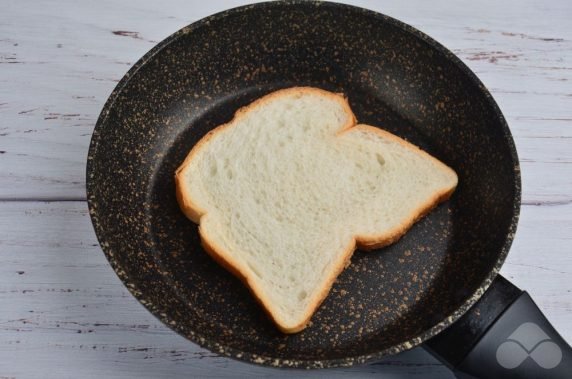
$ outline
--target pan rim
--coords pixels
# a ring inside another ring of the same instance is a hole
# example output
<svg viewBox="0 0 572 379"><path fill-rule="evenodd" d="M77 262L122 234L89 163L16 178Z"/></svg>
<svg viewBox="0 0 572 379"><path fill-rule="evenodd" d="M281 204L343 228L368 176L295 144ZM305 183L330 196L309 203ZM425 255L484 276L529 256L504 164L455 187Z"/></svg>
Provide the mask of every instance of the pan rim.
<svg viewBox="0 0 572 379"><path fill-rule="evenodd" d="M405 23L384 14L364 8L335 2L296 0L262 2L233 8L205 17L182 28L158 43L133 65L118 83L107 99L98 118L90 141L86 169L86 193L90 217L99 243L107 259L118 277L133 296L152 314L165 325L192 342L219 354L244 361L272 367L315 368L325 368L344 367L376 361L385 356L393 355L420 345L452 324L472 307L489 287L497 275L507 256L515 235L520 212L521 194L521 181L519 161L515 144L508 125L498 105L480 79L454 54L444 46L424 33ZM477 86L500 123L503 135L510 153L514 170L514 181L513 185L514 195L512 207L513 211L505 241L492 268L478 287L455 311L433 326L414 337L374 353L340 358L315 360L291 359L264 356L236 349L206 338L194 330L191 335L183 332L182 327L172 323L168 316L154 308L151 301L125 273L109 250L105 235L105 231L97 218L97 197L93 190L93 161L96 156L99 142L104 136L100 133L106 123L109 114L123 89L131 79L149 60L183 35L235 14L256 9L267 9L273 7L295 6L299 4L323 7L333 7L341 11L358 12L364 17L371 17L376 21L388 23L409 34L445 55L448 60L462 71L465 76Z"/></svg>

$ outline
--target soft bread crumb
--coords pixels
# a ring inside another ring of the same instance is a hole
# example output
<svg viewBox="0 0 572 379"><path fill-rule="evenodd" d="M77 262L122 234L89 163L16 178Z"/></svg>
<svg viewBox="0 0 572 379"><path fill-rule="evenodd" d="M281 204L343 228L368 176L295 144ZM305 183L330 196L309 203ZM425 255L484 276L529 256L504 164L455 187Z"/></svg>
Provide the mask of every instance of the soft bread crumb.
<svg viewBox="0 0 572 379"><path fill-rule="evenodd" d="M407 231L415 221L438 203L448 198L456 187L457 177L453 170L421 150L396 136L371 126L358 125L347 101L341 95L310 87L294 87L269 94L237 112L232 121L217 128L202 139L191 151L176 173L177 197L182 210L193 221L200 224L200 234L206 250L221 264L241 279L249 288L282 331L290 333L302 330L327 294L337 276L349 262L356 245L365 248L376 248L392 243Z"/></svg>

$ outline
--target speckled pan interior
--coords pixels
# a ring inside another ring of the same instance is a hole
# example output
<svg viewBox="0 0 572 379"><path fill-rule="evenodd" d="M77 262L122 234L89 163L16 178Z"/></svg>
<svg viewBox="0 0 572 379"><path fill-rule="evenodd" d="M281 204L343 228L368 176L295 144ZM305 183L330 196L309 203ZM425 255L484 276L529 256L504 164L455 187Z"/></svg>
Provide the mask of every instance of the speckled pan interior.
<svg viewBox="0 0 572 379"><path fill-rule="evenodd" d="M383 15L355 7L325 2L290 1L256 4L219 13L183 28L150 51L128 72L107 101L95 128L88 157L87 186L90 214L102 248L115 271L136 298L166 324L190 340L223 355L267 365L314 368L347 365L366 362L413 347L433 336L463 314L488 287L506 256L516 227L520 198L520 181L518 161L510 132L494 100L472 72L445 48L415 29ZM420 221L396 244L376 251L355 253L349 267L342 273L307 329L295 335L282 335L239 281L213 261L201 248L197 226L183 216L176 202L173 174L194 144L212 128L229 120L238 108L275 89L299 85L310 85L346 94L359 122L379 126L413 142L455 169L459 176L459 186L453 197Z"/></svg>

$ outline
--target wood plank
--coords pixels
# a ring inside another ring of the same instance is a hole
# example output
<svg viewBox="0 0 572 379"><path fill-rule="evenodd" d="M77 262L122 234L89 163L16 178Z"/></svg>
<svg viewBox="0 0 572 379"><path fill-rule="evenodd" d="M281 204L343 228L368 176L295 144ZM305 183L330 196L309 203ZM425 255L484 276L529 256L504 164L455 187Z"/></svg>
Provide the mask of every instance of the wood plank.
<svg viewBox="0 0 572 379"><path fill-rule="evenodd" d="M188 23L218 11L248 2L212 0L200 4L181 1L164 2L138 1L115 2L108 0L94 3L63 0L55 4L45 0L33 2L10 2L0 17L0 172L0 199L85 199L85 160L92 130L104 102L116 83L134 62L156 43ZM371 1L346 1L380 11L412 24L433 37L458 54L492 91L512 128L523 165L523 199L527 203L572 201L571 165L572 95L569 84L572 77L572 24L567 20L572 11L572 3L560 0L539 3L532 1L450 3L446 1L383 4Z"/></svg>
<svg viewBox="0 0 572 379"><path fill-rule="evenodd" d="M108 264L97 243L84 202L0 202L0 358L0 376L39 377L49 368L54 377L64 377L72 372L75 376L94 377L102 375L120 377L135 376L146 377L196 375L206 376L291 375L290 371L284 372L245 364L217 356L187 341L164 326L145 310L125 289ZM572 232L572 204L548 206L525 206L514 244L502 274L530 293L565 339L572 340L572 285L569 279L572 272L572 256L567 254ZM351 373L352 377L371 377L382 374L394 377L405 375L434 378L451 377L449 372L420 348L410 352L386 359L378 364L348 369L328 370L324 372L304 372L305 377L340 377Z"/></svg>
<svg viewBox="0 0 572 379"><path fill-rule="evenodd" d="M251 365L220 357L186 340L169 329L152 316L129 294L108 264L97 243L84 202L0 202L0 377L35 378L53 377L62 378L138 377L143 378L172 377L291 377L293 372L303 378L338 377L373 378L382 375L395 378L405 374L421 378L452 378L450 372L421 348L367 366L321 371L283 371Z"/></svg>

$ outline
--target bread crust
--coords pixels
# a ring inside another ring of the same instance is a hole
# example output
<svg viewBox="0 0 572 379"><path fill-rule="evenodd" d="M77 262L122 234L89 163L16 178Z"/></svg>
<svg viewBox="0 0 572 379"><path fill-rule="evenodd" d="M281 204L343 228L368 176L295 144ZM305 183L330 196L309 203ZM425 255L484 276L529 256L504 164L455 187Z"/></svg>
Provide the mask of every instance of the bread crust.
<svg viewBox="0 0 572 379"><path fill-rule="evenodd" d="M202 244L207 253L218 263L242 281L281 331L285 333L295 333L304 329L317 309L325 299L337 277L349 263L352 256L357 247L366 250L370 250L386 246L395 242L409 230L413 224L441 202L447 200L455 190L456 185L452 188L435 193L430 199L412 212L407 220L393 229L377 235L358 235L354 236L341 254L321 290L310 299L310 305L301 322L291 326L284 320L280 319L278 311L274 309L270 301L252 279L249 270L239 261L235 260L205 234L200 226L201 220L207 214L207 210L201 209L189 195L188 185L184 179L185 173L198 151L203 148L210 139L225 129L233 126L249 111L277 97L286 95L314 93L333 99L341 104L349 116L350 121L338 131L337 136L355 129L359 129L369 132L377 133L385 138L398 142L408 149L412 149L437 163L440 168L456 175L452 169L416 146L390 133L369 125L358 124L347 100L342 94L338 94L312 87L292 87L273 92L238 110L231 121L215 128L205 135L191 150L186 158L175 172L176 194L179 205L184 214L191 220L199 225L199 232Z"/></svg>

